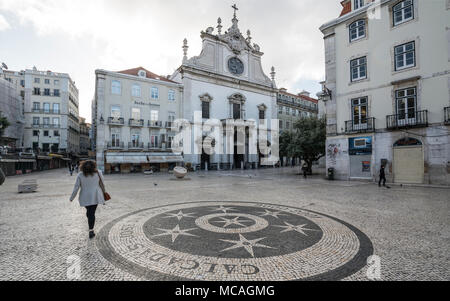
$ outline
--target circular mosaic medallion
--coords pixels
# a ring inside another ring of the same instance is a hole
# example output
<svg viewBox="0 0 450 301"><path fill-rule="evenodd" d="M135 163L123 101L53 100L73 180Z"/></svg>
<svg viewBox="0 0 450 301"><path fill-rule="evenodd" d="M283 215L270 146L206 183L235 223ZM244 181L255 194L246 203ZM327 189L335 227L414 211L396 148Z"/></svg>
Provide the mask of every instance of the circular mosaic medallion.
<svg viewBox="0 0 450 301"><path fill-rule="evenodd" d="M247 280L251 281L310 280L337 280L349 276L364 267L373 250L371 242L361 231L341 220L322 214L304 209L275 205L241 202L199 202L172 205L141 210L115 220L102 229L98 236L97 245L102 255L115 265L139 277L155 280Z"/></svg>

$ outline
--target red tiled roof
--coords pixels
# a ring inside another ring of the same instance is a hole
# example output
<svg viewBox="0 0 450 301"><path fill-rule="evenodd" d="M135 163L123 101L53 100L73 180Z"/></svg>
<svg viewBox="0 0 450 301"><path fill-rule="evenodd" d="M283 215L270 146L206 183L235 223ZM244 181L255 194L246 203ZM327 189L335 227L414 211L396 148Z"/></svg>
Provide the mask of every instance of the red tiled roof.
<svg viewBox="0 0 450 301"><path fill-rule="evenodd" d="M316 99L309 97L305 95L298 95L292 94L288 92L285 92L279 91L280 94L282 94L298 98L301 98L307 101L310 101L317 104L318 103L318 99Z"/></svg>
<svg viewBox="0 0 450 301"><path fill-rule="evenodd" d="M172 83L177 83L168 79L164 76L160 76L154 73L149 71L142 67L138 67L136 68L130 69L116 72L118 73L136 76L139 76L139 71L143 70L144 71L146 72L146 78L154 79Z"/></svg>
<svg viewBox="0 0 450 301"><path fill-rule="evenodd" d="M345 0L341 2L341 4L343 7L343 9L340 15L340 17L346 14L351 12L351 1L347 0Z"/></svg>

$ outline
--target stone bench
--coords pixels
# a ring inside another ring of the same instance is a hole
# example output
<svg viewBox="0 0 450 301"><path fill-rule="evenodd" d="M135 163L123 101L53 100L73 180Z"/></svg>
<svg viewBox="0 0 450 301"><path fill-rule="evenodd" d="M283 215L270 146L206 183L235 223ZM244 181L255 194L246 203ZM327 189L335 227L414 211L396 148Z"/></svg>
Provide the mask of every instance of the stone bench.
<svg viewBox="0 0 450 301"><path fill-rule="evenodd" d="M18 185L18 192L21 193L29 193L36 192L38 187L37 180L33 179L31 180L26 180L22 182L22 183Z"/></svg>

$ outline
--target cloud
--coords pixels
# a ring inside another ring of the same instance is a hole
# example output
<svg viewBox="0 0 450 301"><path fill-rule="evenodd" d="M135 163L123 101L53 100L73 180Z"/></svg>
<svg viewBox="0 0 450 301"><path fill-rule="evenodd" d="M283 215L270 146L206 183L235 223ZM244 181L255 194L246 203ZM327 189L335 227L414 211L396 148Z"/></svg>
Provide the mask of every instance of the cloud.
<svg viewBox="0 0 450 301"><path fill-rule="evenodd" d="M7 21L4 17L5 16L0 15L0 31L4 31L11 28L10 24Z"/></svg>
<svg viewBox="0 0 450 301"><path fill-rule="evenodd" d="M116 70L142 66L162 75L171 74L182 62L182 40L187 37L189 44L189 57L198 55L201 50L200 32L210 26L216 27L218 17L222 18L223 31L231 26L232 10L231 5L236 2L239 8L238 15L240 29L244 34L249 28L252 32L253 42L259 44L265 54L262 61L265 72L269 74L271 66L275 66L277 74L276 80L279 87L283 86L295 93L299 91L298 82L321 81L324 77L324 60L323 37L318 28L324 23L336 17L339 13L341 7L338 0L226 0L222 1L212 0L88 0L77 1L69 0L0 0L0 12L7 13L8 18L16 18L23 27L31 28L37 35L62 42L66 40L75 41L80 45L80 49L95 49L90 53L78 53L78 60L88 56L96 63L88 70L83 70L84 78L76 78L82 97L87 97L80 102L88 107L93 93L93 70L97 68ZM75 64L76 59L68 59L66 63L68 68L78 68ZM36 65L46 69L45 62L36 57ZM56 70L62 72L69 72L65 70Z"/></svg>

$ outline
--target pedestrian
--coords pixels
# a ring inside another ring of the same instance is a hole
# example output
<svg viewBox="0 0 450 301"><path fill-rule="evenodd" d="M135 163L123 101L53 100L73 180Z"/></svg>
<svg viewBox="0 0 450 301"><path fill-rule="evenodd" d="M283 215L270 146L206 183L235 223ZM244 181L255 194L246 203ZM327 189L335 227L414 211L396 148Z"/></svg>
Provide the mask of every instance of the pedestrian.
<svg viewBox="0 0 450 301"><path fill-rule="evenodd" d="M88 219L89 233L89 238L91 239L95 237L94 227L95 225L95 216L96 210L99 204L104 204L105 200L103 190L100 185L104 185L104 179L101 171L97 170L96 163L93 161L85 161L81 166L81 173L78 174L73 192L70 198L70 202L73 202L80 189L79 200L80 206L86 208L86 215Z"/></svg>
<svg viewBox="0 0 450 301"><path fill-rule="evenodd" d="M305 179L307 179L308 165L305 161L302 166L302 168L303 174Z"/></svg>
<svg viewBox="0 0 450 301"><path fill-rule="evenodd" d="M80 163L78 160L75 166L75 169L77 175L79 173L79 169Z"/></svg>
<svg viewBox="0 0 450 301"><path fill-rule="evenodd" d="M74 175L73 174L73 169L71 161L68 165L70 176Z"/></svg>
<svg viewBox="0 0 450 301"><path fill-rule="evenodd" d="M386 166L382 165L380 171L379 187L381 187L381 183L383 180L383 186L386 187L386 180L385 171L385 167Z"/></svg>

